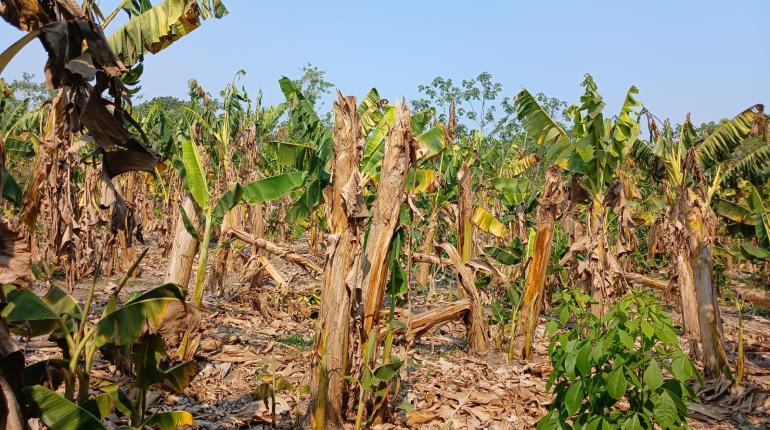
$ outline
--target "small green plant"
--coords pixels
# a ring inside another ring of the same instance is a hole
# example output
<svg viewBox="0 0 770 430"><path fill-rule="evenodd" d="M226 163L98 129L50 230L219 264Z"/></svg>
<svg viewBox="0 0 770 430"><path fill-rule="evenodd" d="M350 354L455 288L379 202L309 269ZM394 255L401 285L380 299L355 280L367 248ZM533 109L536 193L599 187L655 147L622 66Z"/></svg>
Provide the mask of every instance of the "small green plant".
<svg viewBox="0 0 770 430"><path fill-rule="evenodd" d="M687 381L700 376L690 359L680 348L677 333L669 317L652 294L639 290L630 292L614 305L604 317L598 318L589 311L590 297L581 292L573 289L562 291L559 309L559 321L550 321L547 331L553 335L548 349L553 368L546 387L555 394L549 413L538 422L537 430L564 429L608 429L620 428L629 430L686 428L687 401L695 396ZM560 326L569 328L559 331Z"/></svg>
<svg viewBox="0 0 770 430"><path fill-rule="evenodd" d="M167 365L166 341L159 335L151 333L174 309L172 305L184 302L184 294L177 285L166 284L142 293L119 306L118 294L145 255L146 249L137 259L119 283L96 322L91 322L86 318L90 313L96 282L95 276L82 309L73 297L54 285L44 297L40 298L30 291L8 285L3 287L8 303L0 313L14 333L30 337L49 334L55 339L61 339L62 358L53 358L30 364L23 369L21 392L28 407L27 414L38 418L52 430L76 428L107 429L102 420L113 413L127 417L132 427L121 428L153 428L172 429L180 426L193 424L193 416L187 411L156 412L147 418L147 392L154 386L163 385L179 393L187 387L198 370L194 360ZM115 384L92 384L90 374L98 350L106 358L123 364L134 377L136 395L130 396ZM65 385L63 395L55 392L61 384ZM91 388L97 388L98 394L92 395Z"/></svg>
<svg viewBox="0 0 770 430"><path fill-rule="evenodd" d="M279 337L275 340L278 342L301 350L306 351L311 349L313 345L312 339L305 338L299 334L295 333L291 333L291 334L284 336Z"/></svg>

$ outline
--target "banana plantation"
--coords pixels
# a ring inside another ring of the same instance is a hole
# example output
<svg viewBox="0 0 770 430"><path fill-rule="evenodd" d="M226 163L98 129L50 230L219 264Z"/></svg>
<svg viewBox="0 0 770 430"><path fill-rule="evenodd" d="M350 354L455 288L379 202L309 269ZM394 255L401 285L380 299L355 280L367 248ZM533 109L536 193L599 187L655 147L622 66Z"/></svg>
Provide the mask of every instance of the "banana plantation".
<svg viewBox="0 0 770 430"><path fill-rule="evenodd" d="M229 14L221 0L125 0L114 10L102 10L95 0L0 0L0 16L23 37L1 43L0 74L24 47L42 44L47 59L26 80L0 82L0 429L316 429L770 429L770 122L759 99L722 121L696 125L689 116L663 119L630 82L619 111L608 112L598 79L583 75L579 99L562 102L531 88L504 89L486 72L457 86L442 77L420 88L423 99L390 98L376 89L354 95L323 80L323 72L308 64L301 78L262 83L279 89L283 100L271 106L243 84L244 71L226 71L230 85L212 89L190 79L187 98L138 98L147 55L167 55L166 48ZM325 93L333 100L328 111L317 102Z"/></svg>

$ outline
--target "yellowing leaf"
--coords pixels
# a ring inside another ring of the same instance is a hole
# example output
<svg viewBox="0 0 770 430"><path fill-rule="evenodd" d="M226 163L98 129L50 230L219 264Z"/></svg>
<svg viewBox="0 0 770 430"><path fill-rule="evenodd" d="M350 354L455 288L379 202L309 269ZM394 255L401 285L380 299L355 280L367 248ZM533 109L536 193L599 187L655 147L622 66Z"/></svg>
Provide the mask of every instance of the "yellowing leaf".
<svg viewBox="0 0 770 430"><path fill-rule="evenodd" d="M505 237L507 234L507 230L504 224L497 219L497 218L484 208L478 205L475 210L471 220L478 228L497 237Z"/></svg>

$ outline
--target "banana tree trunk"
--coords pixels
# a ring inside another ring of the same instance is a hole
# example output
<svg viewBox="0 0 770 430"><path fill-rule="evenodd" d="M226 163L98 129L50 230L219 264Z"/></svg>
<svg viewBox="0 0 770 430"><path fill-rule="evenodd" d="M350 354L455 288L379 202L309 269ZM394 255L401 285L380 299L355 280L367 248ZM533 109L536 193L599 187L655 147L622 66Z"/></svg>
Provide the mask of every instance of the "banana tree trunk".
<svg viewBox="0 0 770 430"><path fill-rule="evenodd" d="M489 350L489 337L487 323L483 311L480 295L475 285L475 277L472 271L462 260L456 249L451 244L445 243L440 246L447 254L456 272L461 291L469 303L469 312L465 315L464 322L468 336L468 352L477 355L485 355Z"/></svg>
<svg viewBox="0 0 770 430"><path fill-rule="evenodd" d="M704 368L706 376L710 376L716 378L729 373L722 331L722 324L718 305L716 288L712 280L712 265L711 252L707 244L702 244L695 251L692 259L694 280L696 286L697 308L699 319Z"/></svg>
<svg viewBox="0 0 770 430"><path fill-rule="evenodd" d="M181 213L179 213L177 217L174 237L166 274L163 282L177 284L187 292L192 272L195 257L198 251L199 245L198 241L185 228ZM199 230L201 225L200 218L201 212L189 194L185 193L181 208L186 213L194 228Z"/></svg>
<svg viewBox="0 0 770 430"><path fill-rule="evenodd" d="M708 204L705 191L701 188L694 191L682 184L678 190L672 211L672 225L683 226L672 232L675 236L677 269L679 277L683 323L685 328L685 334L693 344L700 340L700 351L704 367L705 376L716 379L729 375L720 318L716 289L713 282L711 250L709 245L715 233L715 215Z"/></svg>
<svg viewBox="0 0 770 430"><path fill-rule="evenodd" d="M435 239L436 228L438 219L437 220L438 214L436 210L429 217L425 239L422 248L422 253L427 254L432 254L434 247L433 243ZM430 263L419 263L419 270L417 280L418 284L424 286L433 285L429 278L432 270Z"/></svg>
<svg viewBox="0 0 770 430"><path fill-rule="evenodd" d="M457 174L460 185L458 215L457 224L458 222L458 247L463 263L473 258L473 226L472 221L473 203L472 198L473 194L472 187L472 173L467 163L463 163Z"/></svg>
<svg viewBox="0 0 770 430"><path fill-rule="evenodd" d="M513 345L513 352L522 359L529 359L531 355L532 338L538 323L544 297L547 274L552 248L553 220L538 223L535 239L533 255L527 267L524 293L522 299L519 319Z"/></svg>
<svg viewBox="0 0 770 430"><path fill-rule="evenodd" d="M607 229L605 223L605 209L600 198L595 198L589 211L589 222L588 241L589 253L587 257L586 288L593 300L591 307L592 313L599 317L603 317L609 297L613 283L608 260L615 257L609 254Z"/></svg>
<svg viewBox="0 0 770 430"><path fill-rule="evenodd" d="M695 283L691 259L689 254L686 249L682 249L676 257L676 264L677 274L680 292L681 307L684 335L690 345L691 352L699 353L698 342L695 340L700 339L700 325L698 311L697 289Z"/></svg>
<svg viewBox="0 0 770 430"><path fill-rule="evenodd" d="M312 367L309 409L304 422L305 427L315 429L342 428L348 392L345 378L349 370L349 333L351 317L351 299L350 292L353 288L360 254L363 219L366 215L366 206L360 194L361 178L358 169L362 155L363 143L360 133L361 127L354 97L344 97L338 93L338 100L333 107L335 118L333 133L335 145L332 166L332 182L324 191L329 229L327 248L327 258L324 270L319 317L320 331L317 337Z"/></svg>
<svg viewBox="0 0 770 430"><path fill-rule="evenodd" d="M512 345L512 355L517 355L523 359L530 359L532 339L538 323L545 292L545 285L552 249L552 239L557 206L562 194L560 174L558 168L552 166L547 171L544 189L540 199L537 215L537 227L533 255L527 266L526 273L525 287L515 334Z"/></svg>
<svg viewBox="0 0 770 430"><path fill-rule="evenodd" d="M14 392L10 385L6 380L4 373L0 368L0 430L23 430L24 428L23 422L24 422L22 414Z"/></svg>
<svg viewBox="0 0 770 430"><path fill-rule="evenodd" d="M369 332L378 321L383 299L388 272L387 260L393 235L398 225L400 209L405 197L404 190L407 172L411 163L410 156L412 151L410 146L411 130L409 110L399 101L396 106L396 121L387 141L381 170L380 181L377 187L376 198L372 208L371 227L367 238L366 247L362 261L358 285L361 289L363 304L363 336L367 336Z"/></svg>
<svg viewBox="0 0 770 430"><path fill-rule="evenodd" d="M8 326L4 318L0 317L0 430L20 430L24 429L24 420L16 396L20 387L21 379L21 371L24 366L24 356L18 348L12 338L10 334ZM5 294L0 288L0 305L6 302Z"/></svg>

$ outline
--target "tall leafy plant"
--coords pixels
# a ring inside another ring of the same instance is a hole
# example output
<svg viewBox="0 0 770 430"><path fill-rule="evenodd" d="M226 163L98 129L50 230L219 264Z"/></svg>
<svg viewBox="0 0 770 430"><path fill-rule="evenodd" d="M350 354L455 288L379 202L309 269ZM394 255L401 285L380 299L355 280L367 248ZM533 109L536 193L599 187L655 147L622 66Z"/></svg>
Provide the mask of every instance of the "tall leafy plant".
<svg viewBox="0 0 770 430"><path fill-rule="evenodd" d="M639 290L630 292L611 307L605 315L598 317L588 310L591 298L581 291L567 290L561 293L561 303L558 309L559 320L550 322L547 331L553 335L548 349L553 369L546 387L555 394L547 415L537 423L537 430L622 428L636 430L657 428L666 429L682 428L686 426L687 400L694 398L694 392L688 383L699 375L692 362L680 348L677 331L667 313L650 293ZM560 331L557 327L567 325L572 321L570 329Z"/></svg>

